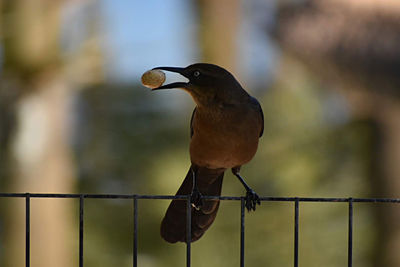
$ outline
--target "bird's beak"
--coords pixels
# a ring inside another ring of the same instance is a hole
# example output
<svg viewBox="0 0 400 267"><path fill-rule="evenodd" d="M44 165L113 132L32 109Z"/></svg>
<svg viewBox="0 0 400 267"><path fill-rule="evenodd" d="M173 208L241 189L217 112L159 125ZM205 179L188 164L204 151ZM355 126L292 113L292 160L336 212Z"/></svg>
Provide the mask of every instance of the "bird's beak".
<svg viewBox="0 0 400 267"><path fill-rule="evenodd" d="M152 89L153 90L169 89L174 88L186 88L188 84L187 82L174 82L169 84L168 84ZM173 67L155 67L157 68L153 68L153 70L163 70L178 73L187 78L187 76L185 72L185 68Z"/></svg>

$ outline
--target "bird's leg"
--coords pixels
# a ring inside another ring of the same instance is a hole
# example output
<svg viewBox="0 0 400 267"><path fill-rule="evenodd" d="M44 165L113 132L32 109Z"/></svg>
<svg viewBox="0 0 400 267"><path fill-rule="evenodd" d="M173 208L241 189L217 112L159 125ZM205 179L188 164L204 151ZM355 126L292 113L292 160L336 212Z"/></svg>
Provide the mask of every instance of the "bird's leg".
<svg viewBox="0 0 400 267"><path fill-rule="evenodd" d="M260 205L261 203L259 196L256 194L254 190L253 190L249 187L241 176L239 172L240 170L240 168L232 168L232 173L237 177L244 187L245 187L246 191L245 205L248 211L254 210L255 212L256 208L256 204Z"/></svg>
<svg viewBox="0 0 400 267"><path fill-rule="evenodd" d="M197 168L195 168L192 166L191 168L193 180L193 185L191 195L191 200L192 208L193 206L196 210L200 210L200 209L203 204L202 194L198 188L197 177Z"/></svg>

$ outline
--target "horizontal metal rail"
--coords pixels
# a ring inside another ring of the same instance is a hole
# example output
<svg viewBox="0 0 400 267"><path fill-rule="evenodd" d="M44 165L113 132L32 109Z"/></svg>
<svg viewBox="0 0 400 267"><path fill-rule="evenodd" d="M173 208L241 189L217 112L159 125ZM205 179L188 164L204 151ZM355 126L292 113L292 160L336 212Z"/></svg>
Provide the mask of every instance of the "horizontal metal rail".
<svg viewBox="0 0 400 267"><path fill-rule="evenodd" d="M179 199L186 200L188 195L151 195L129 194L74 194L52 193L0 193L0 198L24 198L28 195L32 198L82 198L90 198L94 199L98 198L103 199L167 199ZM268 202L269 201L294 202L298 201L301 202L349 202L350 200L354 203L400 203L400 198L331 198L303 197L270 197L266 196L264 197L260 197L260 200ZM240 196L201 196L205 199L224 200L228 200L239 201L243 198Z"/></svg>
<svg viewBox="0 0 400 267"><path fill-rule="evenodd" d="M186 266L191 267L191 212L192 208L190 200L190 195L179 195L175 196L169 195L150 195L128 194L74 194L52 193L0 193L0 198L25 198L25 267L30 267L30 221L31 211L30 207L32 198L63 199L79 199L79 267L83 267L84 253L84 207L85 199L133 199L133 255L132 266L138 267L138 260L137 256L138 248L138 220L139 200L151 199L166 200L178 199L185 200L187 207L186 230L187 234L186 247ZM300 203L310 202L329 203L348 203L348 267L352 267L353 263L353 215L354 203L389 203L400 204L400 198L319 198L311 197L272 197L264 196L259 199L264 202L292 202L294 206L294 267L299 267L299 248L300 244L299 233ZM240 201L240 266L245 267L245 198L240 196L203 196L204 199L210 199L228 201Z"/></svg>

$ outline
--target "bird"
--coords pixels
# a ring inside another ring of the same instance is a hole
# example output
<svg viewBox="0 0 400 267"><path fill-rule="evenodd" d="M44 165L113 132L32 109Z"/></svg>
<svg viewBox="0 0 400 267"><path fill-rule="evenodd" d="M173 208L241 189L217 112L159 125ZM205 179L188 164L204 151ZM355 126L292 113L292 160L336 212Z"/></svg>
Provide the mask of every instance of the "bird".
<svg viewBox="0 0 400 267"><path fill-rule="evenodd" d="M205 63L196 63L185 67L157 67L152 69L178 73L186 78L188 82L175 82L155 87L153 91L176 88L182 89L191 95L196 105L193 111L190 122L190 158L191 164L186 177L175 195L190 195L191 209L191 242L197 241L214 222L220 203L220 199L204 199L203 196L220 196L224 174L226 170L231 169L232 173L237 177L246 190L245 206L248 211L256 210L256 206L261 204L260 198L251 187L249 187L240 173L241 166L251 160L257 151L259 139L264 133L264 118L262 109L257 99L249 95L231 73L224 68L213 64ZM160 232L163 239L170 243L187 242L186 229L186 222L187 202L181 199L173 199L170 204L161 223Z"/></svg>

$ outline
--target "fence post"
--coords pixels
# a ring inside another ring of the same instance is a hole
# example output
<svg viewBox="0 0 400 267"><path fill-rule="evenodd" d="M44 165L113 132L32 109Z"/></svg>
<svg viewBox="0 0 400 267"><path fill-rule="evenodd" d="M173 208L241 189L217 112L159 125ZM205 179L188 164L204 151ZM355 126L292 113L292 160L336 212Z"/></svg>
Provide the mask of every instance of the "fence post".
<svg viewBox="0 0 400 267"><path fill-rule="evenodd" d="M294 239L294 267L298 267L298 263L299 245L299 200L296 196L295 201L295 220Z"/></svg>
<svg viewBox="0 0 400 267"><path fill-rule="evenodd" d="M25 228L26 226L25 233L25 239L26 237L25 243L26 241L25 248L25 266L28 267L30 266L30 194L28 193L27 192L25 197L26 213L26 223Z"/></svg>
<svg viewBox="0 0 400 267"><path fill-rule="evenodd" d="M80 195L79 210L79 267L83 267L83 236L84 218L84 195L82 194Z"/></svg>
<svg viewBox="0 0 400 267"><path fill-rule="evenodd" d="M348 199L349 207L349 213L348 217L349 221L348 226L348 267L352 267L352 253L353 247L352 249L353 243L352 245L353 241L353 199L351 198Z"/></svg>
<svg viewBox="0 0 400 267"><path fill-rule="evenodd" d="M244 197L241 197L241 226L240 246L240 267L244 267L245 265L244 246L245 248L245 201Z"/></svg>
<svg viewBox="0 0 400 267"><path fill-rule="evenodd" d="M186 216L187 214L186 229L186 239L187 251L187 255L186 260L187 258L186 266L189 267L191 266L191 206L191 195L188 195L187 198L187 209Z"/></svg>

